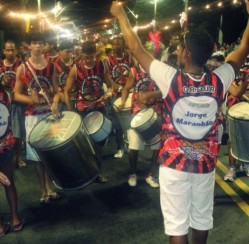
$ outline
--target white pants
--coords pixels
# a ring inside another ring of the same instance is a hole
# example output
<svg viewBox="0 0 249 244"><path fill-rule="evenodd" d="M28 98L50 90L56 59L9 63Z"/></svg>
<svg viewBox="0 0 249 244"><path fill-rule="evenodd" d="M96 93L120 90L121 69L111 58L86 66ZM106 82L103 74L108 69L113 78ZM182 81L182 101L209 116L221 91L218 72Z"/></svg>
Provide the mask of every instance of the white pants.
<svg viewBox="0 0 249 244"><path fill-rule="evenodd" d="M176 170L164 166L160 166L159 172L160 194L161 209L164 217L165 233L171 236L178 236L187 235L189 227L191 227L197 230L210 230L213 226L213 202L215 178L215 171L205 174L201 174L189 173Z"/></svg>

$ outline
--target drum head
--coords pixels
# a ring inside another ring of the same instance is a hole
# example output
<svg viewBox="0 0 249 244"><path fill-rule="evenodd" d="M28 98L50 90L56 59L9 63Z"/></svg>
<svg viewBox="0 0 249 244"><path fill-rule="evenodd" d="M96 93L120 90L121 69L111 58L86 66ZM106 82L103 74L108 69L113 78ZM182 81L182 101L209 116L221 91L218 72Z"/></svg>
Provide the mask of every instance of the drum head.
<svg viewBox="0 0 249 244"><path fill-rule="evenodd" d="M134 117L131 122L131 126L132 128L136 128L141 126L145 124L146 122L150 120L154 113L154 110L152 108L148 108L143 110L142 110L134 116Z"/></svg>
<svg viewBox="0 0 249 244"><path fill-rule="evenodd" d="M241 102L239 103L234 105L228 110L228 114L230 117L242 120L249 120L249 103L245 102Z"/></svg>
<svg viewBox="0 0 249 244"><path fill-rule="evenodd" d="M62 118L58 119L54 119L52 115L46 117L36 124L36 125L32 130L29 137L29 142L34 148L43 149L56 147L66 142L73 137L80 127L82 123L81 117L77 113L69 111L63 111L62 114Z"/></svg>
<svg viewBox="0 0 249 244"><path fill-rule="evenodd" d="M122 110L122 111L126 111L131 109L132 95L132 93L129 93L129 96L128 96L123 109ZM121 97L117 99L114 103L114 109L115 109L122 103L122 99Z"/></svg>
<svg viewBox="0 0 249 244"><path fill-rule="evenodd" d="M103 123L104 119L104 117L102 113L97 111L92 111L94 112L89 113L83 120L86 127L90 135L96 133L101 127Z"/></svg>

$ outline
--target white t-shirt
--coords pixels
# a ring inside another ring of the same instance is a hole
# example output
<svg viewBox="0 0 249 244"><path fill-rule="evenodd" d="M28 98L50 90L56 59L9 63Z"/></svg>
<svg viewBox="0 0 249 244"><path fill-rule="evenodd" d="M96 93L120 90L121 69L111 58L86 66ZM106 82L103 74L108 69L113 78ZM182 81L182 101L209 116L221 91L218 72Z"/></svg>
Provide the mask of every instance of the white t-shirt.
<svg viewBox="0 0 249 244"><path fill-rule="evenodd" d="M163 99L167 96L169 88L171 84L173 78L177 71L176 69L164 63L154 59L150 66L150 76L156 83L162 93ZM213 71L221 80L224 86L224 91L223 98L230 85L235 78L235 74L234 70L230 64L226 63L221 66Z"/></svg>

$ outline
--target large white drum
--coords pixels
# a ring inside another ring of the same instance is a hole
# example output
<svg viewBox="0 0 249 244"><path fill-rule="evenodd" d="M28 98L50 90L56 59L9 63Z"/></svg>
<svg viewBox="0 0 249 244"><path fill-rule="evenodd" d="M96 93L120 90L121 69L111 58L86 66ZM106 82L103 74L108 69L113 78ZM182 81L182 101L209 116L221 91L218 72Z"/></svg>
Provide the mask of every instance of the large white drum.
<svg viewBox="0 0 249 244"><path fill-rule="evenodd" d="M129 93L129 95L122 110L120 110L118 109L122 102L122 98L121 97L115 100L114 105L113 103L113 108L119 121L123 131L124 135L124 140L128 143L127 130L130 129L131 115L131 109L132 97L132 93Z"/></svg>
<svg viewBox="0 0 249 244"><path fill-rule="evenodd" d="M156 144L161 141L161 129L162 123L161 119L157 114L152 108L149 108L142 110L134 116L134 117L131 122L131 128L135 130L140 137L144 140L147 145L152 145Z"/></svg>
<svg viewBox="0 0 249 244"><path fill-rule="evenodd" d="M97 111L92 111L94 112L89 113L83 120L86 127L88 131L90 136L94 142L100 142L106 139L109 135L111 131L112 125L111 121L105 117L102 113Z"/></svg>
<svg viewBox="0 0 249 244"><path fill-rule="evenodd" d="M228 111L228 120L229 134L231 142L231 153L233 157L240 161L247 162L249 162L249 104L246 102L240 102L240 103L233 105Z"/></svg>

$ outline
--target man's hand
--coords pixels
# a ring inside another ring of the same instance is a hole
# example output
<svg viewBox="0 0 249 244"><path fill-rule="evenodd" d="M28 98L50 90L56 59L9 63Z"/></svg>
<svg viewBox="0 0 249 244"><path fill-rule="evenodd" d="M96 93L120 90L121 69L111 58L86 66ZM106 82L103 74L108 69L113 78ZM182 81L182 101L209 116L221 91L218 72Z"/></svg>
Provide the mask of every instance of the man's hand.
<svg viewBox="0 0 249 244"><path fill-rule="evenodd" d="M1 184L5 186L9 186L10 184L10 182L6 175L4 175L1 171L0 173L0 184Z"/></svg>
<svg viewBox="0 0 249 244"><path fill-rule="evenodd" d="M51 106L51 111L54 118L60 118L61 116L61 115L58 109L58 103L54 102L53 102Z"/></svg>
<svg viewBox="0 0 249 244"><path fill-rule="evenodd" d="M110 11L110 12L113 16L118 18L120 15L124 13L123 6L123 4L122 3L117 1L113 1L112 4Z"/></svg>

